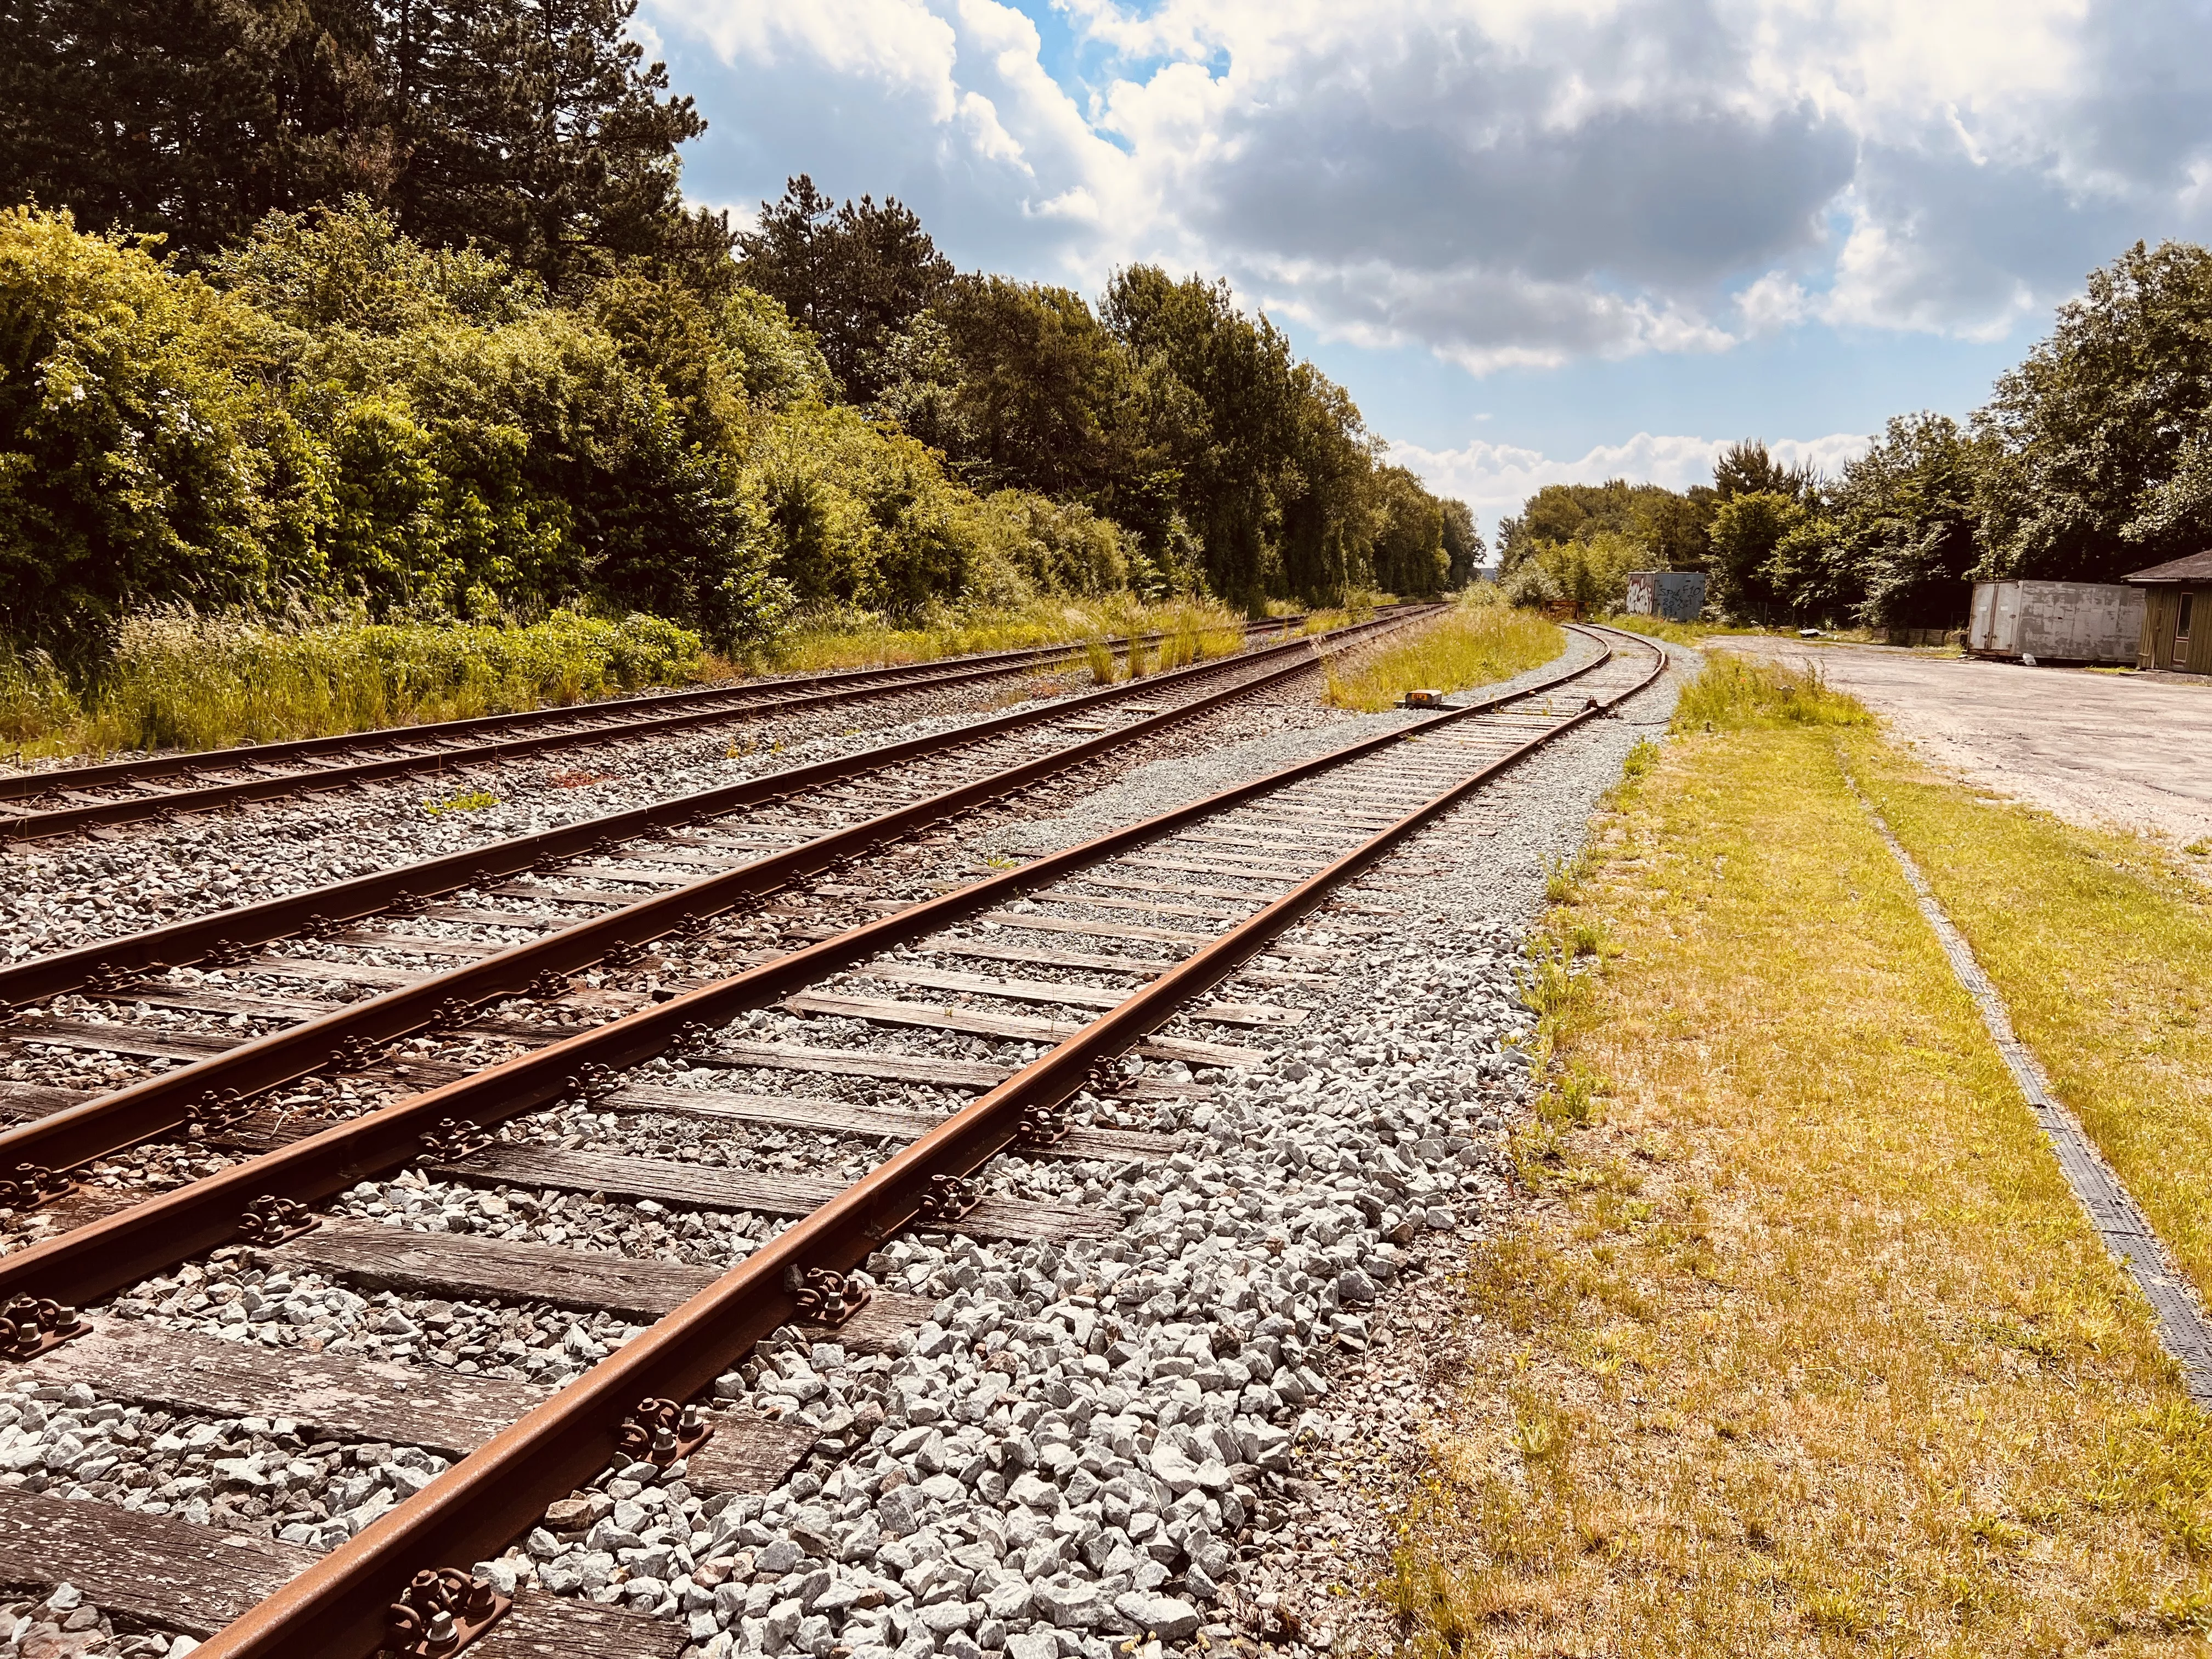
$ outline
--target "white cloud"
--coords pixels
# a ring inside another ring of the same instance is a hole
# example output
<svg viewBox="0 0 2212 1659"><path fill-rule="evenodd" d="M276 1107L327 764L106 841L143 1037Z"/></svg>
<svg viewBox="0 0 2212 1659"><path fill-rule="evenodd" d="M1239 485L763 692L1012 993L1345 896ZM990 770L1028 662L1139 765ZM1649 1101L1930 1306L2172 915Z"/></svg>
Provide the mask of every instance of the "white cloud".
<svg viewBox="0 0 2212 1659"><path fill-rule="evenodd" d="M896 191L965 258L1094 287L1111 266L1148 258L1216 273L1328 339L1424 348L1475 372L1648 353L1704 352L1810 324L1990 339L2048 306L2131 240L2212 226L2212 25L2202 0L1376 0L1355 7L1313 0L1029 0L1081 43L1049 52L1031 15L996 0L653 0L651 27L707 40L732 70L735 102L708 114L739 129L764 195L803 167L836 193Z"/></svg>
<svg viewBox="0 0 2212 1659"><path fill-rule="evenodd" d="M1488 533L1500 517L1516 513L1527 497L1550 483L1597 483L1615 478L1659 483L1677 489L1710 482L1713 461L1733 440L1639 433L1621 444L1595 447L1580 458L1557 459L1531 449L1474 440L1459 449L1436 451L1403 443L1392 446L1391 459L1409 468L1435 491L1468 501ZM1787 465L1808 463L1831 476L1866 451L1872 441L1861 434L1833 434L1814 439L1769 441L1769 453Z"/></svg>

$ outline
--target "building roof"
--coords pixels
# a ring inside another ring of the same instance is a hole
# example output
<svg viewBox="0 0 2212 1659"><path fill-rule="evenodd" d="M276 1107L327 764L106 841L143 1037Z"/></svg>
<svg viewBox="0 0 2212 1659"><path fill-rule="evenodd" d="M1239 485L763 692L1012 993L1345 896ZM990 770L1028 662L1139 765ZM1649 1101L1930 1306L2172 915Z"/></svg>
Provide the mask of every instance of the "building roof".
<svg viewBox="0 0 2212 1659"><path fill-rule="evenodd" d="M2179 583L2184 584L2212 583L2212 551L2205 551L2134 573L2124 578L2126 582L2150 584Z"/></svg>

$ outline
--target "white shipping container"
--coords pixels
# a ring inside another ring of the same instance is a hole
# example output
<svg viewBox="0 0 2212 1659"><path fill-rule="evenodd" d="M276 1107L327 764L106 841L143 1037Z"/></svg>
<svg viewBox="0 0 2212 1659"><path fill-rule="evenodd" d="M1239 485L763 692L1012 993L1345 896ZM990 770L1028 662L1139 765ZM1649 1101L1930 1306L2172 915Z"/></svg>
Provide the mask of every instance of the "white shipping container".
<svg viewBox="0 0 2212 1659"><path fill-rule="evenodd" d="M2124 585L2022 580L1976 583L1966 645L1971 654L2049 661L2134 664L2137 654L2144 605L2142 590Z"/></svg>

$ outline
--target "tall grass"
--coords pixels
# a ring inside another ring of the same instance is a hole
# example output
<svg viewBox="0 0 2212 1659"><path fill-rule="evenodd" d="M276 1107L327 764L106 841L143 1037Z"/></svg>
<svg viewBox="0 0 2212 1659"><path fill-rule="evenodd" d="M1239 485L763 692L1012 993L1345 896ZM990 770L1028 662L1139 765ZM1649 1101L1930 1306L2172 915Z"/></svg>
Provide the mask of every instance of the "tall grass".
<svg viewBox="0 0 2212 1659"><path fill-rule="evenodd" d="M1373 713L1395 706L1408 690L1428 689L1449 692L1505 678L1550 660L1565 650L1565 636L1555 625L1532 612L1507 606L1496 599L1493 588L1476 588L1445 615L1422 626L1413 637L1369 653L1345 670L1328 670L1328 701L1338 707Z"/></svg>
<svg viewBox="0 0 2212 1659"><path fill-rule="evenodd" d="M1148 603L1123 592L1084 599L1048 599L1011 609L927 608L914 621L899 620L869 612L823 611L802 618L775 639L745 654L745 666L761 672L815 672L903 665L953 656L1153 632L1195 634L1204 655L1219 655L1242 648L1243 617L1225 606L1208 601L1177 599Z"/></svg>
<svg viewBox="0 0 2212 1659"><path fill-rule="evenodd" d="M1817 666L1801 669L1720 655L1712 659L1697 679L1682 690L1672 723L1675 732L1748 729L1786 726L1865 726L1875 724L1871 713L1857 699L1828 686Z"/></svg>
<svg viewBox="0 0 2212 1659"><path fill-rule="evenodd" d="M535 623L377 623L325 619L275 621L167 609L125 621L112 655L82 687L74 687L42 656L0 652L0 732L20 757L161 749L197 750L453 719L567 703L700 677L708 664L699 636L672 623L639 614L617 621L562 611Z"/></svg>

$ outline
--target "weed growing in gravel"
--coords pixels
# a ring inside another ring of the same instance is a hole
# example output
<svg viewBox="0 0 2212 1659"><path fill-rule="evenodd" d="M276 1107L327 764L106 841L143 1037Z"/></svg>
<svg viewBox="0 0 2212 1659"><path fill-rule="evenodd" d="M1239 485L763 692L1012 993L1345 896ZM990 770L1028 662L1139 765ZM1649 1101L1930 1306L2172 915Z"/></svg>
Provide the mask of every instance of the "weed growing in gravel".
<svg viewBox="0 0 2212 1659"><path fill-rule="evenodd" d="M424 810L434 817L451 813L472 811L498 805L501 798L481 789L472 789L459 793L441 801L425 800L422 804Z"/></svg>
<svg viewBox="0 0 2212 1659"><path fill-rule="evenodd" d="M1514 1138L1520 1173L1556 1205L1475 1245L1469 1259L1470 1384L1436 1443L1432 1480L1410 1506L1389 1595L1418 1659L1536 1654L1813 1659L1856 1652L1983 1658L2170 1655L2212 1607L2212 1419L2189 1405L2133 1291L2093 1234L1888 854L1843 784L1831 728L1767 717L1676 739L1594 829L1600 853L1537 958L1554 987L1537 1042L1556 1069L1544 1113ZM2092 1024L2106 980L2052 960L2041 969ZM1609 929L1608 951L1570 980L1565 929L1587 921ZM1952 831L1901 798L1884 809L1936 842Z"/></svg>
<svg viewBox="0 0 2212 1659"><path fill-rule="evenodd" d="M1115 659L1111 647L1103 639L1094 638L1086 641L1085 647L1087 663L1093 684L1103 686L1112 684L1115 679Z"/></svg>
<svg viewBox="0 0 2212 1659"><path fill-rule="evenodd" d="M1449 692L1504 679L1552 660L1565 649L1565 636L1552 623L1529 611L1507 606L1494 598L1495 589L1481 586L1440 617L1420 625L1411 637L1379 646L1340 671L1333 665L1328 672L1328 702L1340 708L1374 713L1397 706L1409 689L1430 689Z"/></svg>
<svg viewBox="0 0 2212 1659"><path fill-rule="evenodd" d="M1545 890L1547 902L1555 906L1570 904L1573 902L1580 883L1589 870L1591 862L1589 850L1586 847L1567 859L1547 859L1545 865Z"/></svg>

